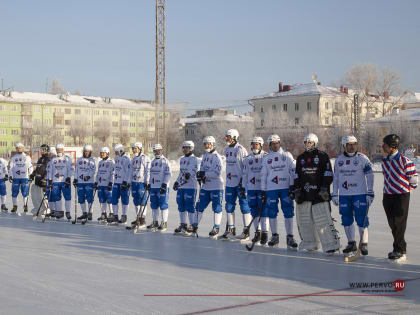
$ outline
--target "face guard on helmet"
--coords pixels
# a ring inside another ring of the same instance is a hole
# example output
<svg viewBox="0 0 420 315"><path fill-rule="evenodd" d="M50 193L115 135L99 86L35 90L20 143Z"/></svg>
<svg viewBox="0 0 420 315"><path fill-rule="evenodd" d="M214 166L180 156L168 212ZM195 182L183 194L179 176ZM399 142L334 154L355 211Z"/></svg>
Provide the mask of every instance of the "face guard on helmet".
<svg viewBox="0 0 420 315"><path fill-rule="evenodd" d="M311 133L308 133L304 138L303 144L306 151L311 151L318 147L318 138L315 134Z"/></svg>
<svg viewBox="0 0 420 315"><path fill-rule="evenodd" d="M203 143L205 148L205 152L210 152L215 149L216 140L215 139L213 136L206 136L205 138L204 136Z"/></svg>

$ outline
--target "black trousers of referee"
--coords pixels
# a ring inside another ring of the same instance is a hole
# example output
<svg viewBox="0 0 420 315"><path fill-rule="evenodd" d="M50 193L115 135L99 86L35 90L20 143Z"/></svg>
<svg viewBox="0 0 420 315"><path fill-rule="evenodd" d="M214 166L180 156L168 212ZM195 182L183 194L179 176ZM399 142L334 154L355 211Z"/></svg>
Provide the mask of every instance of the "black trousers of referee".
<svg viewBox="0 0 420 315"><path fill-rule="evenodd" d="M407 222L408 212L409 208L410 192L405 194L383 194L383 206L387 217L388 223L391 229L393 236L394 240L393 247L393 251L405 254L406 252L406 242L404 238Z"/></svg>

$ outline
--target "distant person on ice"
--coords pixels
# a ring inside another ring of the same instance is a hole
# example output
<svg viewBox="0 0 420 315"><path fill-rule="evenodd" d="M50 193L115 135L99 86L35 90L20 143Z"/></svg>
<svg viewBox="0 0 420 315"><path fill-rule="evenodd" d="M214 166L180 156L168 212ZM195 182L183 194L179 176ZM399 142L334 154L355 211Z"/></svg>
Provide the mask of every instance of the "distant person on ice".
<svg viewBox="0 0 420 315"><path fill-rule="evenodd" d="M413 162L398 151L400 140L399 136L395 134L389 134L383 138L383 143L382 147L387 156L382 159L382 171L384 176L383 205L394 240L393 245L393 251L388 254L388 258L393 261L402 262L406 261L406 249L407 245L404 236L406 229L410 197L410 191L416 188L418 184L418 176L415 165Z"/></svg>
<svg viewBox="0 0 420 315"><path fill-rule="evenodd" d="M9 180L12 184L12 195L13 207L11 211L14 214L17 210L17 197L20 189L23 197L24 207L25 214L28 210L27 206L29 191L29 177L32 173L33 169L31 158L24 153L24 145L21 143L16 143L16 149L17 153L11 158L10 163Z"/></svg>
<svg viewBox="0 0 420 315"><path fill-rule="evenodd" d="M1 211L5 212L9 211L5 204L6 200L7 191L6 188L6 181L8 181L8 177L7 162L4 158L0 158L0 187L1 207Z"/></svg>
<svg viewBox="0 0 420 315"><path fill-rule="evenodd" d="M323 251L331 254L339 250L340 246L338 233L334 226L331 216L330 199L330 186L333 180L333 174L330 161L328 154L318 149L318 137L314 134L310 133L304 137L303 143L305 151L296 158L296 172L294 184L289 197L297 202L296 211L297 223L302 241L299 245L299 249L310 250L317 250L321 241Z"/></svg>
<svg viewBox="0 0 420 315"><path fill-rule="evenodd" d="M371 163L367 156L357 151L357 140L355 136L350 135L342 137L341 143L345 151L335 160L333 189L332 200L335 205L339 207L339 211L348 241L348 244L342 253L352 255L357 251L357 247L355 237L355 232L354 221L356 221L359 231L361 242L361 255L368 255L368 232L369 220L367 216L367 212L373 201L374 197L373 184L374 186L374 176Z"/></svg>

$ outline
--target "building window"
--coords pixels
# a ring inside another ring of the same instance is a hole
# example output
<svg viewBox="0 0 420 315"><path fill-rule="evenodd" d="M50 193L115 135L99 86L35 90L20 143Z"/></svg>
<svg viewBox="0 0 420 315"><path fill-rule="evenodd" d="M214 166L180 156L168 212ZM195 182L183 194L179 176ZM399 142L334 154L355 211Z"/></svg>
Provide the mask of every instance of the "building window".
<svg viewBox="0 0 420 315"><path fill-rule="evenodd" d="M138 127L143 127L143 122L138 122Z"/></svg>
<svg viewBox="0 0 420 315"><path fill-rule="evenodd" d="M128 121L122 121L121 124L123 127L127 127L129 125Z"/></svg>
<svg viewBox="0 0 420 315"><path fill-rule="evenodd" d="M325 124L328 125L329 123L329 119L327 116L325 119Z"/></svg>
<svg viewBox="0 0 420 315"><path fill-rule="evenodd" d="M298 125L299 123L299 118L295 118L295 125Z"/></svg>
<svg viewBox="0 0 420 315"><path fill-rule="evenodd" d="M65 125L71 125L71 121L69 120L65 120Z"/></svg>
<svg viewBox="0 0 420 315"><path fill-rule="evenodd" d="M144 117L144 112L138 112L138 117Z"/></svg>
<svg viewBox="0 0 420 315"><path fill-rule="evenodd" d="M5 147L7 147L7 141L0 141L0 146Z"/></svg>
<svg viewBox="0 0 420 315"><path fill-rule="evenodd" d="M100 113L100 111L98 110L94 110L93 113L95 115L99 115Z"/></svg>
<svg viewBox="0 0 420 315"><path fill-rule="evenodd" d="M14 105L12 108L12 111L17 112L19 110L18 106Z"/></svg>
<svg viewBox="0 0 420 315"><path fill-rule="evenodd" d="M337 111L339 110L339 105L336 101L336 103L334 103L334 110Z"/></svg>
<svg viewBox="0 0 420 315"><path fill-rule="evenodd" d="M263 107L263 106L260 107L261 113L263 113L264 112Z"/></svg>
<svg viewBox="0 0 420 315"><path fill-rule="evenodd" d="M283 111L287 111L287 104L283 104Z"/></svg>
<svg viewBox="0 0 420 315"><path fill-rule="evenodd" d="M345 103L345 110L347 113L348 109L348 103Z"/></svg>
<svg viewBox="0 0 420 315"><path fill-rule="evenodd" d="M0 110L3 111L7 111L7 106L5 105L0 105Z"/></svg>
<svg viewBox="0 0 420 315"><path fill-rule="evenodd" d="M272 110L275 111L276 111L276 104L273 104L272 106Z"/></svg>
<svg viewBox="0 0 420 315"><path fill-rule="evenodd" d="M130 117L135 117L135 112L130 111Z"/></svg>
<svg viewBox="0 0 420 315"><path fill-rule="evenodd" d="M325 109L328 109L329 107L328 102L325 102Z"/></svg>
<svg viewBox="0 0 420 315"><path fill-rule="evenodd" d="M113 111L112 114L114 116L118 116L118 111Z"/></svg>
<svg viewBox="0 0 420 315"><path fill-rule="evenodd" d="M7 135L7 130L5 129L0 129L0 135Z"/></svg>
<svg viewBox="0 0 420 315"><path fill-rule="evenodd" d="M113 127L118 127L118 121L113 121L112 124Z"/></svg>
<svg viewBox="0 0 420 315"><path fill-rule="evenodd" d="M130 127L135 127L136 125L136 123L134 122L130 122Z"/></svg>
<svg viewBox="0 0 420 315"><path fill-rule="evenodd" d="M65 110L65 114L71 114L71 109L67 108Z"/></svg>
<svg viewBox="0 0 420 315"><path fill-rule="evenodd" d="M311 109L311 102L307 102L307 110L310 111Z"/></svg>
<svg viewBox="0 0 420 315"><path fill-rule="evenodd" d="M85 109L85 114L90 114L90 109Z"/></svg>
<svg viewBox="0 0 420 315"><path fill-rule="evenodd" d="M18 123L19 122L19 118L17 117L12 117L11 120L12 123Z"/></svg>
<svg viewBox="0 0 420 315"><path fill-rule="evenodd" d="M295 111L299 111L299 103L295 103Z"/></svg>
<svg viewBox="0 0 420 315"><path fill-rule="evenodd" d="M11 130L11 134L14 135L18 135L18 133L19 135L18 130Z"/></svg>
<svg viewBox="0 0 420 315"><path fill-rule="evenodd" d="M98 121L94 121L94 127L98 127L100 124L100 122Z"/></svg>
<svg viewBox="0 0 420 315"><path fill-rule="evenodd" d="M81 110L79 109L75 109L75 113L76 115L80 115L81 114Z"/></svg>
<svg viewBox="0 0 420 315"><path fill-rule="evenodd" d="M109 111L104 110L103 113L103 115L108 116L109 115Z"/></svg>
<svg viewBox="0 0 420 315"><path fill-rule="evenodd" d="M0 117L0 123L8 123L9 121L8 117Z"/></svg>
<svg viewBox="0 0 420 315"><path fill-rule="evenodd" d="M264 120L262 118L261 123L261 127L264 127Z"/></svg>

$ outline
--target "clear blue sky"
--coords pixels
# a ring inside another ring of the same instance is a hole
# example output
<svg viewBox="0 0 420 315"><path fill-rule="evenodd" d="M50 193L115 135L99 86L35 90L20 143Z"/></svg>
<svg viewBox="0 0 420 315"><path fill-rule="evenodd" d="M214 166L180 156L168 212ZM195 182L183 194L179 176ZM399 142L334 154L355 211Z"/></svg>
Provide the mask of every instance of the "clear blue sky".
<svg viewBox="0 0 420 315"><path fill-rule="evenodd" d="M188 101L191 108L239 104L244 104L246 99L275 90L279 81L286 83L308 83L315 72L323 84L335 82L355 63L374 63L381 67L390 67L401 73L403 86L420 92L420 1L357 0L347 1L218 0L167 0L167 73L167 102ZM83 94L147 99L154 99L155 55L155 0L74 0L68 1L36 0L1 0L0 36L0 78L4 78L5 88L12 86L19 91L45 91L45 80L58 79L67 91L80 90Z"/></svg>

